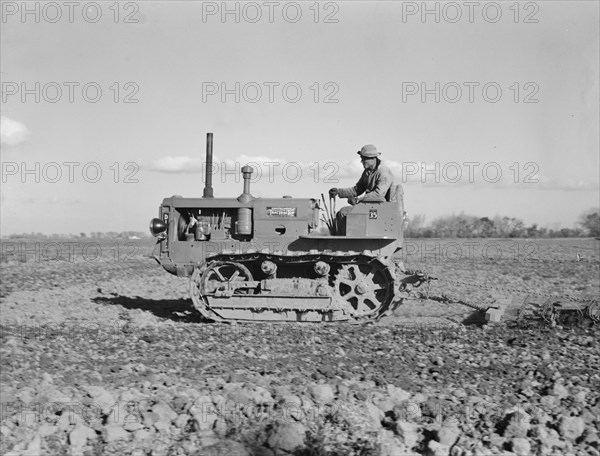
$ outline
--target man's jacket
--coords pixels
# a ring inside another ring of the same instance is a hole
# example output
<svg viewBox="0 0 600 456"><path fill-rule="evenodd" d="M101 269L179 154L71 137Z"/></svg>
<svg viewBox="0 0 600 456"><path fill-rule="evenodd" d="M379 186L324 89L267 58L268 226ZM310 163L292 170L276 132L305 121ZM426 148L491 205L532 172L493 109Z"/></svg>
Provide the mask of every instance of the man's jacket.
<svg viewBox="0 0 600 456"><path fill-rule="evenodd" d="M360 200L363 202L381 202L386 201L386 195L394 183L394 178L391 171L381 160L377 159L377 167L373 170L365 169L356 185L354 187L338 189L338 197L345 198L356 197L364 193L366 195Z"/></svg>

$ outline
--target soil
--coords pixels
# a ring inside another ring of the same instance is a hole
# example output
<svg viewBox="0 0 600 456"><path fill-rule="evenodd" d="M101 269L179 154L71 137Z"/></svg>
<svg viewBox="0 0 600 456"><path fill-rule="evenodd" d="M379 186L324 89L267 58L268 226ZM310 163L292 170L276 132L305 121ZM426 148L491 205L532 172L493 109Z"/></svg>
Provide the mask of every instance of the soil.
<svg viewBox="0 0 600 456"><path fill-rule="evenodd" d="M188 297L187 280L168 275L151 257L152 240L79 242L77 246L29 240L2 243L0 298L2 411L0 453L8 455L103 454L160 455L361 455L600 454L600 370L599 325L585 318L556 321L486 323L481 314L466 306L422 299L403 302L392 315L370 324L217 324L202 322ZM600 241L590 239L530 240L414 239L405 241L405 267L422 270L438 278L428 286L430 297L443 295L484 307L504 303L517 308L528 302L583 303L585 299L598 299L600 284Z"/></svg>

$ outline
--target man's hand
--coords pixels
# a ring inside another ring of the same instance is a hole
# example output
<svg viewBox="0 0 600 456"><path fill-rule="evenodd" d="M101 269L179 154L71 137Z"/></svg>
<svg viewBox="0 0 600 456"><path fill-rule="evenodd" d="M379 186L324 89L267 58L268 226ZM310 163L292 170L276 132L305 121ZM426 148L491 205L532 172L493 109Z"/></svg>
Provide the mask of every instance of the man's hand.
<svg viewBox="0 0 600 456"><path fill-rule="evenodd" d="M332 188L329 190L329 194L330 198L335 198L338 194L338 189L336 188Z"/></svg>
<svg viewBox="0 0 600 456"><path fill-rule="evenodd" d="M359 200L357 197L349 197L347 200L349 204L353 206L357 204L358 204Z"/></svg>

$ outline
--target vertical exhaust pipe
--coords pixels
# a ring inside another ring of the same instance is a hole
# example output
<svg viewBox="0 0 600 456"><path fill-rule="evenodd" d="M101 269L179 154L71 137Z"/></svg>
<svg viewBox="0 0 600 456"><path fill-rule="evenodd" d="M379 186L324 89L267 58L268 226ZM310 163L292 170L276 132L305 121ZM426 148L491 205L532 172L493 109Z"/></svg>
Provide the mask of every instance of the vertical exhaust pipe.
<svg viewBox="0 0 600 456"><path fill-rule="evenodd" d="M203 198L213 198L212 178L213 170L213 133L207 133L206 154L206 162L205 181L205 185L203 193Z"/></svg>

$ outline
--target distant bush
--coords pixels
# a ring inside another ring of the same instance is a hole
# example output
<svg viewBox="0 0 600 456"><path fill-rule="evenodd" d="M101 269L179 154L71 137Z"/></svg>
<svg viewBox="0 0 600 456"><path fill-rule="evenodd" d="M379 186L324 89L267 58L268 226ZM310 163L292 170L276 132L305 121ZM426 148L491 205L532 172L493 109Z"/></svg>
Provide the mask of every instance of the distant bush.
<svg viewBox="0 0 600 456"><path fill-rule="evenodd" d="M550 229L533 224L527 227L523 221L517 218L497 215L493 218L472 216L461 213L436 218L429 225L425 225L425 217L419 214L409 219L405 232L405 236L411 238L549 238L566 237L597 236L595 229L600 230L598 223L598 213L587 215L583 221L587 224L580 223L585 229L573 228Z"/></svg>
<svg viewBox="0 0 600 456"><path fill-rule="evenodd" d="M582 228L586 235L594 237L600 237L600 209L591 209L581 214L579 218L578 223Z"/></svg>

